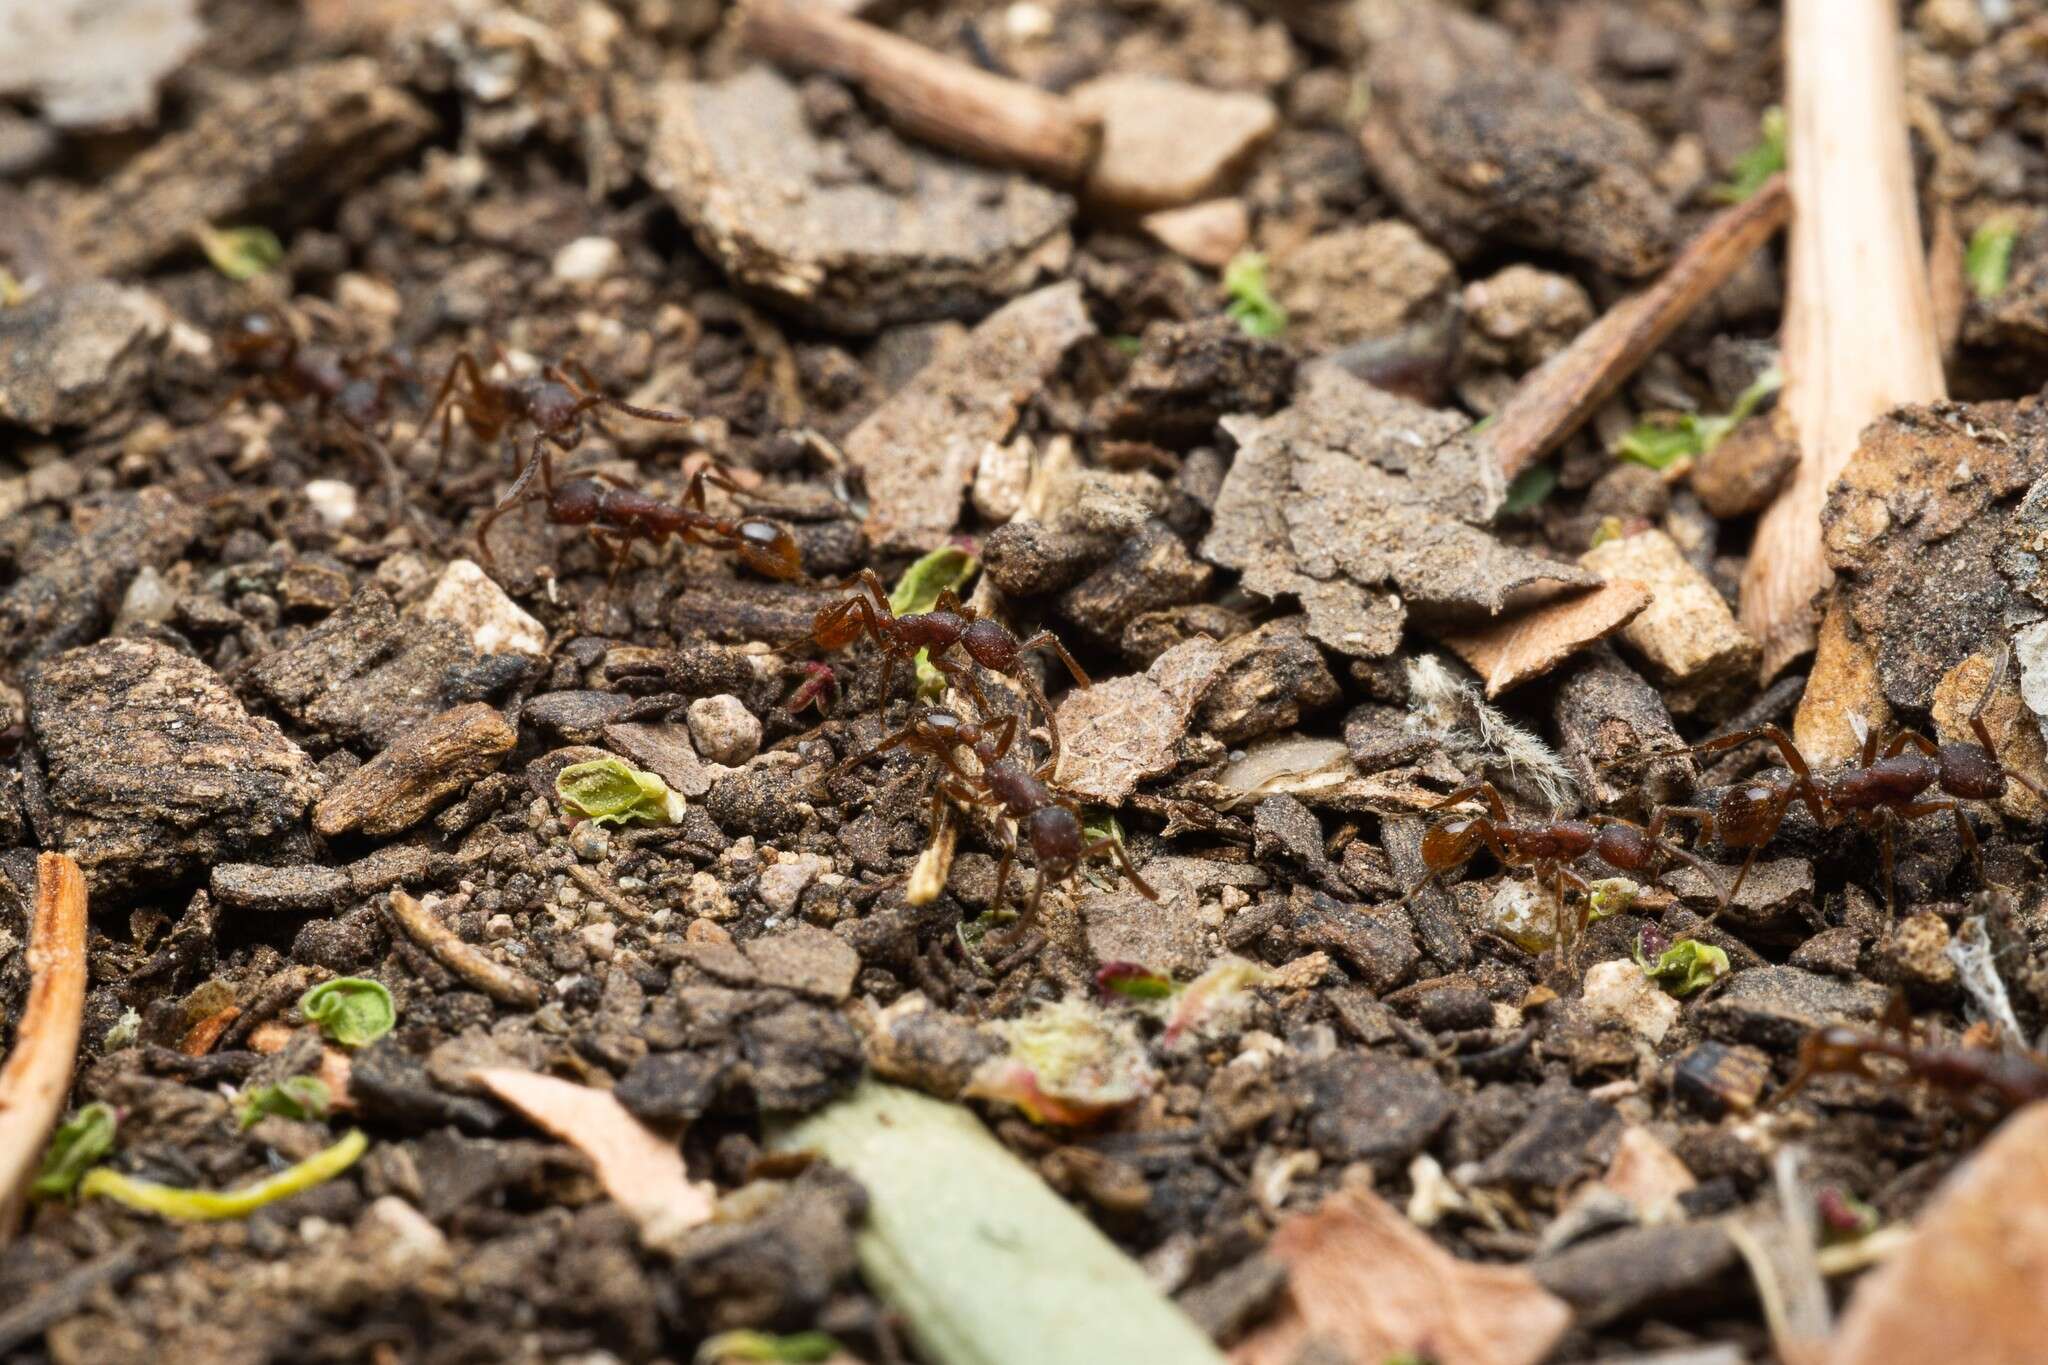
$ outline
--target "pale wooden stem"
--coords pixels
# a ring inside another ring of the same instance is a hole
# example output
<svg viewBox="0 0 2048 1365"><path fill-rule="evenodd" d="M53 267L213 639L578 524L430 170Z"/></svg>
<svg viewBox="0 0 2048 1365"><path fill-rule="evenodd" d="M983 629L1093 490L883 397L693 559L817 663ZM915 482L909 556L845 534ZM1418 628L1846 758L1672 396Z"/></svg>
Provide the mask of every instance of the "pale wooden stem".
<svg viewBox="0 0 2048 1365"><path fill-rule="evenodd" d="M1503 473L1509 480L1565 442L1630 377L1707 296L1728 280L1786 221L1789 204L1783 177L1774 177L1748 199L1716 216L1684 249L1655 284L1622 300L1522 382L1501 410L1489 434Z"/></svg>
<svg viewBox="0 0 2048 1365"><path fill-rule="evenodd" d="M37 889L27 957L31 980L14 1047L0 1071L0 1244L11 1238L27 1189L69 1093L81 1026L86 981L85 938L87 895L78 863L64 853L44 853L39 857Z"/></svg>
<svg viewBox="0 0 2048 1365"><path fill-rule="evenodd" d="M1831 582L1821 540L1820 514L1827 495L1868 424L1895 406L1939 400L1946 394L1909 156L1895 5L1888 0L1787 0L1784 22L1787 76L1788 168L1793 205L1783 348L1787 387L1780 404L1802 455L1791 482L1760 521L1741 585L1741 621L1762 646L1762 677L1768 679L1815 645L1814 596Z"/></svg>
<svg viewBox="0 0 2048 1365"><path fill-rule="evenodd" d="M801 69L827 72L859 85L905 133L983 161L1020 168L1064 184L1080 182L1099 148L1100 127L1063 97L982 70L807 0L749 0L745 12L745 37L750 46L775 62Z"/></svg>

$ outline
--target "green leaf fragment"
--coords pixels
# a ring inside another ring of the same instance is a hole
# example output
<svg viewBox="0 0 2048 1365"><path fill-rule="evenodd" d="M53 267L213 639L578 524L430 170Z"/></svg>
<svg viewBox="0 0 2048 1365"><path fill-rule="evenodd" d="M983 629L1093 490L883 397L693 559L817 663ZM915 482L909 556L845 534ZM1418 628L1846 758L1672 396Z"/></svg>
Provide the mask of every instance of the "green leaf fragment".
<svg viewBox="0 0 2048 1365"><path fill-rule="evenodd" d="M268 228L253 226L218 229L202 224L194 231L202 250L216 269L230 280L246 281L272 269L284 259L285 249L277 235Z"/></svg>
<svg viewBox="0 0 2048 1365"><path fill-rule="evenodd" d="M1231 301L1226 308L1226 314L1237 321L1246 334L1259 338L1272 338L1282 334L1288 323L1288 314L1270 292L1267 277L1268 261L1262 253L1247 250L1239 253L1226 264L1222 276L1222 284Z"/></svg>
<svg viewBox="0 0 2048 1365"><path fill-rule="evenodd" d="M600 824L624 825L637 819L652 824L671 824L681 815L682 802L657 774L632 768L619 758L609 757L567 766L556 777L556 792L567 811Z"/></svg>
<svg viewBox="0 0 2048 1365"><path fill-rule="evenodd" d="M1003 1146L965 1108L869 1080L849 1096L769 1138L775 1150L811 1150L854 1176L869 1193L869 1217L856 1245L866 1283L902 1316L923 1357L939 1365L1096 1365L1108 1361L1170 1361L1177 1365L1222 1365L1222 1357L1205 1333L1157 1290L1144 1271Z"/></svg>
<svg viewBox="0 0 2048 1365"><path fill-rule="evenodd" d="M896 617L932 611L945 591L961 591L979 569L979 560L964 549L948 545L932 551L921 557L906 570L891 591L888 601L892 612ZM920 649L915 657L918 694L922 697L937 697L945 688L945 678L929 663L927 650Z"/></svg>
<svg viewBox="0 0 2048 1365"><path fill-rule="evenodd" d="M1759 375L1737 398L1729 413L1720 415L1684 414L1675 419L1652 419L1644 421L1623 436L1614 449L1616 455L1662 472L1685 458L1701 456L1714 449L1767 399L1783 387L1783 372L1774 365Z"/></svg>
<svg viewBox="0 0 2048 1365"><path fill-rule="evenodd" d="M1649 977L1671 995L1683 998L1705 988L1730 970L1730 962L1726 950L1691 939L1679 940L1658 954L1654 961L1648 957L1639 936L1634 958Z"/></svg>
<svg viewBox="0 0 2048 1365"><path fill-rule="evenodd" d="M369 1139L359 1130L352 1130L343 1138L309 1158L252 1185L225 1192L185 1189L134 1178L102 1166L89 1172L79 1185L80 1197L102 1197L136 1209L183 1221L219 1221L246 1217L265 1206L322 1184L352 1166L366 1150Z"/></svg>
<svg viewBox="0 0 2048 1365"><path fill-rule="evenodd" d="M300 998L299 1009L306 1019L318 1025L328 1038L346 1047L362 1047L389 1033L396 1024L396 1009L389 991L382 984L363 978L344 977L334 979L311 988Z"/></svg>
<svg viewBox="0 0 2048 1365"><path fill-rule="evenodd" d="M273 1115L298 1120L317 1120L325 1117L331 1105L331 1095L325 1083L314 1076L296 1076L274 1085L258 1087L244 1092L238 1110L238 1126L245 1131L264 1117Z"/></svg>
<svg viewBox="0 0 2048 1365"><path fill-rule="evenodd" d="M839 1342L825 1332L811 1331L779 1336L756 1331L731 1331L709 1338L700 1347L695 1357L696 1365L720 1365L724 1362L786 1362L792 1365L808 1365L829 1360L843 1350Z"/></svg>
<svg viewBox="0 0 2048 1365"><path fill-rule="evenodd" d="M1989 300L2003 293L2009 282L2013 251L2019 232L2019 221L2014 215L1998 215L1981 224L1972 235L1966 251L1964 267L1966 277L1974 294L1980 299Z"/></svg>
<svg viewBox="0 0 2048 1365"><path fill-rule="evenodd" d="M70 1195L88 1170L106 1157L112 1149L119 1120L112 1106L102 1101L83 1106L56 1129L44 1154L38 1174L29 1186L30 1196L40 1199L60 1198Z"/></svg>
<svg viewBox="0 0 2048 1365"><path fill-rule="evenodd" d="M1765 110L1760 121L1761 141L1735 161L1731 180L1714 188L1714 197L1724 203L1740 203L1750 198L1774 175L1783 170L1786 164L1786 121L1782 108L1773 106Z"/></svg>
<svg viewBox="0 0 2048 1365"><path fill-rule="evenodd" d="M1078 998L1045 1003L1024 1016L989 1026L1008 1044L1008 1052L978 1066L964 1093L970 1096L1010 1104L1036 1124L1070 1127L1083 1127L1140 1100L1159 1079L1130 1020L1111 1016Z"/></svg>
<svg viewBox="0 0 2048 1365"><path fill-rule="evenodd" d="M1596 921L1625 912L1633 907L1641 892L1640 884L1621 876L1593 880L1589 885L1588 906L1589 921Z"/></svg>
<svg viewBox="0 0 2048 1365"><path fill-rule="evenodd" d="M1557 487L1559 477L1555 465L1541 464L1525 469L1509 485L1500 509L1502 515L1512 516L1527 513L1544 502Z"/></svg>

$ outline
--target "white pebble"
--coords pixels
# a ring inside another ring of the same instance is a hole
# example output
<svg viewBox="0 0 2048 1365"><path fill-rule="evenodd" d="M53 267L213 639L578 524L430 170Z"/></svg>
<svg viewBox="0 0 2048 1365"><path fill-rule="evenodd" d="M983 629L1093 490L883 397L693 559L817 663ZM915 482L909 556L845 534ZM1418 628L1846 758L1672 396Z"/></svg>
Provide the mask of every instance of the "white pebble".
<svg viewBox="0 0 2048 1365"><path fill-rule="evenodd" d="M760 874L757 884L757 896L773 915L784 916L794 910L804 891L832 864L816 854L803 854L767 868Z"/></svg>
<svg viewBox="0 0 2048 1365"><path fill-rule="evenodd" d="M546 653L547 633L538 621L515 604L474 561L459 558L448 565L421 610L426 619L451 621L469 632L471 644L480 653L516 652L540 657Z"/></svg>
<svg viewBox="0 0 2048 1365"><path fill-rule="evenodd" d="M574 283L594 282L616 272L623 262L623 252L615 240L603 236L586 236L569 242L557 251L552 262L552 275L559 281Z"/></svg>
<svg viewBox="0 0 2048 1365"><path fill-rule="evenodd" d="M1621 1023L1654 1047L1660 1042L1681 1013L1679 1003L1650 981L1638 964L1625 958L1595 964L1584 976L1582 1006L1587 1015L1595 1019L1611 1019Z"/></svg>
<svg viewBox="0 0 2048 1365"><path fill-rule="evenodd" d="M313 511L331 530L340 530L358 511L358 495L354 486L342 480L322 479L307 482L302 489Z"/></svg>
<svg viewBox="0 0 2048 1365"><path fill-rule="evenodd" d="M687 712L688 727L700 755L710 762L728 766L742 766L758 752L763 730L762 723L738 698L728 693L692 701Z"/></svg>

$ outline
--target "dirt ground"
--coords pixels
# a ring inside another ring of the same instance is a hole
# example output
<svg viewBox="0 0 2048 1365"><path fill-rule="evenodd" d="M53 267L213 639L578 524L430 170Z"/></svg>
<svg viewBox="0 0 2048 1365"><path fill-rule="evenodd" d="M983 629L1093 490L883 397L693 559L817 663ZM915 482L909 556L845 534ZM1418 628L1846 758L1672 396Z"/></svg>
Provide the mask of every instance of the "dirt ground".
<svg viewBox="0 0 2048 1365"><path fill-rule="evenodd" d="M1678 857L1552 913L1550 866L1436 865L1446 796L1492 782L1516 827L1722 804L1784 774L1768 741L1692 756L1686 744L1793 717L1807 664L1766 681L1732 611L1757 514L1785 476L1768 400L1722 443L1618 456L1735 408L1777 361L1782 247L1741 267L1555 457L1506 488L1473 424L1741 193L1782 88L1777 12L1751 0L1527 0L1440 7L1300 0L870 6L863 17L936 52L1103 113L1103 168L1079 185L934 147L852 83L763 63L712 0L126 1L0 66L0 995L19 1017L38 849L75 856L90 884L89 990L71 1107L113 1106L111 1170L180 1187L244 1186L362 1129L368 1152L342 1175L237 1220L183 1224L97 1197L40 1199L0 1258L0 1343L19 1361L686 1361L719 1332L824 1333L862 1362L929 1358L856 1260L869 1200L850 1174L769 1151L772 1132L877 1076L966 1106L1236 1359L1378 1364L1314 1333L1280 1353L1273 1326L1310 1303L1274 1232L1341 1192L1385 1200L1462 1261L1504 1268L1569 1310L1534 1356L1412 1342L1410 1360L1777 1359L1738 1226L1810 1197L1834 1247L1911 1219L1998 1114L1890 1073L1825 1077L1768 1109L1815 1029L1874 1028L1899 999L1929 1039L1995 1039L1986 971L2022 1047L2048 1022L2040 804L2023 790L1869 827L1792 805L1730 905L1715 914L1744 852L1673 816ZM1949 405L1903 411L1874 429L1825 519L1846 627L1870 645L1872 723L1965 743L1981 710L2013 772L2042 772L2037 506L2048 506L2048 218L2048 113L2036 72L2048 5L1930 0L1901 8L1918 190L1950 319ZM536 1072L607 1093L718 1196L718 1215L656 1245L583 1143L492 1089L491 1068ZM1055 637L1019 656L860 633L862 570L887 593L949 545L946 579L1002 642ZM1119 1073L991 1081L1062 1001ZM396 1027L349 1048L303 1016L301 996L334 976L382 983ZM602 824L564 798L566 768L610 757L662 782L640 819ZM1018 732L1009 753L925 738L865 756L936 706ZM1103 848L1061 877L1061 814L1122 844L1149 900ZM327 1113L241 1115L253 1094L317 1075ZM1497 630L1536 621L1563 643L1504 664ZM1715 949L1698 980L1639 967L1682 941Z"/></svg>

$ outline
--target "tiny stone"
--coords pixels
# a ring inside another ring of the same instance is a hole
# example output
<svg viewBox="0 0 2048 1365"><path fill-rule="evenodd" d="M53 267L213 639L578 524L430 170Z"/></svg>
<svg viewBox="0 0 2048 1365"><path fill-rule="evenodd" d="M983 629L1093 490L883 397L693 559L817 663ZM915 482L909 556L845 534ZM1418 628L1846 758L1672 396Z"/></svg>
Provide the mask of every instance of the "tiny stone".
<svg viewBox="0 0 2048 1365"><path fill-rule="evenodd" d="M1452 1112L1453 1098L1431 1069L1420 1064L1391 1061L1368 1054L1347 1051L1315 1063L1304 1073L1310 1095L1308 1141L1325 1158L1334 1162L1371 1161L1377 1173L1390 1174L1401 1169L1432 1141Z"/></svg>
<svg viewBox="0 0 2048 1365"><path fill-rule="evenodd" d="M566 244L557 251L551 263L551 273L556 280L568 283L591 283L617 272L623 261L623 252L617 242L609 237L592 235L578 238Z"/></svg>
<svg viewBox="0 0 2048 1365"><path fill-rule="evenodd" d="M464 629L473 648L482 655L508 651L540 657L546 653L547 631L538 621L515 604L475 562L459 558L450 563L420 610L428 620L447 620Z"/></svg>
<svg viewBox="0 0 2048 1365"><path fill-rule="evenodd" d="M1920 912L1902 919L1882 941L1877 954L1892 979L1919 995L1951 996L1958 989L1958 972L1949 952L1951 936L1948 926L1941 916L1932 912Z"/></svg>
<svg viewBox="0 0 2048 1365"><path fill-rule="evenodd" d="M585 862L601 862L610 852L610 831L595 820L583 820L576 824L569 834L570 848Z"/></svg>
<svg viewBox="0 0 2048 1365"><path fill-rule="evenodd" d="M339 530L355 516L358 508L358 493L352 484L339 480L324 479L308 481L302 489L311 508L330 530Z"/></svg>
<svg viewBox="0 0 2048 1365"><path fill-rule="evenodd" d="M744 765L758 750L763 732L762 722L738 698L727 693L692 701L687 712L688 727L698 752L707 761L730 767Z"/></svg>
<svg viewBox="0 0 2048 1365"><path fill-rule="evenodd" d="M221 905L242 910L307 913L334 908L352 890L348 875L343 871L314 864L280 867L235 863L217 864L210 873L210 890Z"/></svg>
<svg viewBox="0 0 2048 1365"><path fill-rule="evenodd" d="M773 915L786 915L796 908L803 893L820 874L831 867L830 861L816 854L802 854L790 860L778 863L763 870L758 879L756 895Z"/></svg>
<svg viewBox="0 0 2048 1365"><path fill-rule="evenodd" d="M1699 1007L1698 1016L1710 1032L1770 1048L1795 1049L1807 1033L1830 1024L1874 1022L1885 1006L1889 995L1884 987L1872 983L1838 981L1789 966L1768 966L1734 973L1718 987L1718 993Z"/></svg>
<svg viewBox="0 0 2048 1365"><path fill-rule="evenodd" d="M1681 1013L1680 1004L1652 982L1633 960L1619 959L1597 964L1586 972L1581 1006L1590 1018L1618 1021L1653 1047L1661 1042Z"/></svg>

